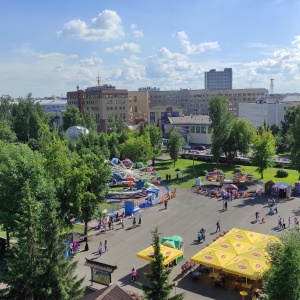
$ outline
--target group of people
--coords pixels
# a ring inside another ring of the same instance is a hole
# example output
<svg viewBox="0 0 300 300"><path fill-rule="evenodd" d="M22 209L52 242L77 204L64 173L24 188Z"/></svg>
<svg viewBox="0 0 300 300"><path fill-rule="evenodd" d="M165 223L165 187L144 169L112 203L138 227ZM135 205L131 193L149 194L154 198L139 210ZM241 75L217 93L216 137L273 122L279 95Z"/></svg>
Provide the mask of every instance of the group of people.
<svg viewBox="0 0 300 300"><path fill-rule="evenodd" d="M99 256L102 256L103 252L103 246L101 241L100 240L98 248L98 252ZM104 252L107 252L108 251L108 247L107 240L105 240L104 243Z"/></svg>
<svg viewBox="0 0 300 300"><path fill-rule="evenodd" d="M133 222L132 220L133 223L132 228L135 228L137 226L136 223L136 217L132 216L133 218ZM138 226L141 226L142 222L141 215L139 215Z"/></svg>
<svg viewBox="0 0 300 300"><path fill-rule="evenodd" d="M198 231L197 235L198 241L199 244L201 241L201 240L205 241L206 234L206 230L203 228L202 228Z"/></svg>
<svg viewBox="0 0 300 300"><path fill-rule="evenodd" d="M102 227L104 230L105 235L106 233L106 231L109 230L114 230L115 228L115 223L118 221L122 228L124 228L124 221L125 213L119 214L119 212L117 212L116 215L116 217L112 216L106 217L108 216L104 216L99 220L98 224L98 228L102 233Z"/></svg>

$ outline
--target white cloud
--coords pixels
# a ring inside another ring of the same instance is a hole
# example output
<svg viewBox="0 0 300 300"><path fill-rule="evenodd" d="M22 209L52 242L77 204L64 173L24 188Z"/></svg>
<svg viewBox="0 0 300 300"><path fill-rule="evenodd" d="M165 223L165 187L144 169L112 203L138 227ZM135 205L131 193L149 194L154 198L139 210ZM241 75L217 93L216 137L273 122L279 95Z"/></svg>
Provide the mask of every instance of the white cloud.
<svg viewBox="0 0 300 300"><path fill-rule="evenodd" d="M81 60L79 63L80 65L85 66L95 66L99 65L103 63L102 59L99 57L89 57L91 58L86 58Z"/></svg>
<svg viewBox="0 0 300 300"><path fill-rule="evenodd" d="M79 19L70 21L64 24L62 30L58 31L57 34L59 36L72 36L79 39L87 41L112 40L120 38L124 36L124 32L121 24L122 22L120 16L114 11L109 10L105 10L95 18L91 19L91 24L87 24L87 23Z"/></svg>
<svg viewBox="0 0 300 300"><path fill-rule="evenodd" d="M138 29L137 25L133 24L129 27L132 29L133 36L136 38L142 38L144 36L143 32L139 29Z"/></svg>
<svg viewBox="0 0 300 300"><path fill-rule="evenodd" d="M186 33L183 31L177 33L177 36L181 44L183 53L185 53L189 55L192 54L197 54L205 52L206 50L213 49L219 49L219 46L218 42L207 42L201 43L197 45L191 44Z"/></svg>
<svg viewBox="0 0 300 300"><path fill-rule="evenodd" d="M110 48L106 48L105 51L108 52L122 52L127 51L137 53L141 52L140 51L140 45L133 43L124 43L121 45L115 46Z"/></svg>
<svg viewBox="0 0 300 300"><path fill-rule="evenodd" d="M253 48L268 48L273 47L273 46L263 43L248 43L247 42L246 47Z"/></svg>
<svg viewBox="0 0 300 300"><path fill-rule="evenodd" d="M299 72L300 58L300 36L295 36L295 40L291 42L291 47L283 49L278 49L273 52L270 57L259 61L254 61L244 64L244 67L247 68L248 74L251 74L252 76L259 75L270 75L274 74L282 80L293 80L297 77Z"/></svg>

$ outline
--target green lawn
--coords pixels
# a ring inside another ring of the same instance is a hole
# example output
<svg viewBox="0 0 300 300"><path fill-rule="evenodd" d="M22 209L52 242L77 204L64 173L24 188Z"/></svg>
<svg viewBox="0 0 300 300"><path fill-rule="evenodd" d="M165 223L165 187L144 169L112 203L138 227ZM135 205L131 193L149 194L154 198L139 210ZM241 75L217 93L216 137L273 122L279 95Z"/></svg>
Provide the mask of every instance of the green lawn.
<svg viewBox="0 0 300 300"><path fill-rule="evenodd" d="M255 179L258 179L264 182L271 180L275 182L285 182L293 184L298 181L299 175L297 171L289 169L288 168L289 176L285 178L277 178L276 175L278 168L269 168L264 171L264 178L260 179L261 176L256 171L257 166L241 165L233 165L219 164L218 166L214 163L209 163L195 160L193 168L193 160L189 159L183 159L179 158L174 167L173 165L173 161L171 160L156 161L155 169L159 174L163 180L166 180L166 174L171 174L171 179L167 182L169 186L174 187L191 188L195 184L196 178L202 175L202 171L205 170L212 172L215 167L224 171L228 179L233 177L233 171L237 168L244 169L243 172L246 173L252 173ZM184 181L181 180L181 173L185 174L184 175ZM176 179L176 173L179 173L179 180ZM175 171L178 167L180 170L179 172Z"/></svg>

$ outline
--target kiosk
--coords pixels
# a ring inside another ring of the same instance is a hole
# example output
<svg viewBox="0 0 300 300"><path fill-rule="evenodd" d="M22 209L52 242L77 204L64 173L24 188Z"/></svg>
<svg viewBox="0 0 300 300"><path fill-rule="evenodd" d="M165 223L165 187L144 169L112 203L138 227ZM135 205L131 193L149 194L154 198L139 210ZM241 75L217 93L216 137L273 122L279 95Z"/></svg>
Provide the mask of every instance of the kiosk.
<svg viewBox="0 0 300 300"><path fill-rule="evenodd" d="M168 247L176 249L183 251L184 251L184 246L183 239L179 236L175 235L171 237L166 236L162 238L161 244ZM183 255L178 257L175 260L175 265L176 265L183 260Z"/></svg>
<svg viewBox="0 0 300 300"><path fill-rule="evenodd" d="M139 214L140 210L139 205L139 201L137 200L126 200L124 201L125 209L125 215L127 216Z"/></svg>

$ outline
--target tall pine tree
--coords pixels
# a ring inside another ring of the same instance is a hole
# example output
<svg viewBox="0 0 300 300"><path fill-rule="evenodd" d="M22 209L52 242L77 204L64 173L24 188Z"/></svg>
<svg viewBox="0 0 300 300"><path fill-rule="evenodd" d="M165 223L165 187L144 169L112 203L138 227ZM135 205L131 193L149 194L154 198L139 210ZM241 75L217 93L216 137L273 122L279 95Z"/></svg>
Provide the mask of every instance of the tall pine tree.
<svg viewBox="0 0 300 300"><path fill-rule="evenodd" d="M169 278L170 270L166 269L163 263L164 259L162 254L160 250L160 246L158 229L157 226L152 233L153 237L152 240L152 244L154 251L153 259L150 263L150 273L145 273L145 277L150 281L150 286L145 285L141 284L144 294L144 298L148 300L180 300L184 299L184 294L178 294L172 297L169 296L172 290L175 285L169 283Z"/></svg>

